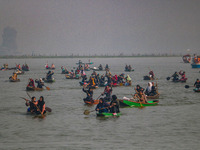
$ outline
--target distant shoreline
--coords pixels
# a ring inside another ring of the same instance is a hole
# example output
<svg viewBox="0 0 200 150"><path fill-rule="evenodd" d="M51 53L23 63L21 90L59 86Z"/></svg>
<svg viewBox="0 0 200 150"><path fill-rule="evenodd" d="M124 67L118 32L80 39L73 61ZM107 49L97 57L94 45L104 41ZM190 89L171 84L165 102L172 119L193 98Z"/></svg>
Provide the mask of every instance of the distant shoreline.
<svg viewBox="0 0 200 150"><path fill-rule="evenodd" d="M24 59L29 58L33 59L38 58L45 58L43 59L48 58L136 58L140 57L138 58L143 57L183 57L179 55L148 55L132 56L110 56L112 55L104 56L29 56L23 55L21 56L0 56L0 59Z"/></svg>

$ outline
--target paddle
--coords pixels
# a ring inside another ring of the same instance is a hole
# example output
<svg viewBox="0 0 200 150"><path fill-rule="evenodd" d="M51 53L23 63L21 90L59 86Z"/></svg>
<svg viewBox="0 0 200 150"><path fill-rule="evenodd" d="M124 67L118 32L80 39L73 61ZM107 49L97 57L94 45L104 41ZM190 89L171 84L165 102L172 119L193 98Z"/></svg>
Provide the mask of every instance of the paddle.
<svg viewBox="0 0 200 150"><path fill-rule="evenodd" d="M138 101L140 104L141 108L143 108L143 106L141 102L139 97L137 96ZM134 99L136 99L133 97L135 96L131 94ZM138 95L138 94L137 93L137 95Z"/></svg>
<svg viewBox="0 0 200 150"><path fill-rule="evenodd" d="M167 77L166 80L170 80L170 77Z"/></svg>
<svg viewBox="0 0 200 150"><path fill-rule="evenodd" d="M44 85L48 91L49 90L51 89L49 87Z"/></svg>

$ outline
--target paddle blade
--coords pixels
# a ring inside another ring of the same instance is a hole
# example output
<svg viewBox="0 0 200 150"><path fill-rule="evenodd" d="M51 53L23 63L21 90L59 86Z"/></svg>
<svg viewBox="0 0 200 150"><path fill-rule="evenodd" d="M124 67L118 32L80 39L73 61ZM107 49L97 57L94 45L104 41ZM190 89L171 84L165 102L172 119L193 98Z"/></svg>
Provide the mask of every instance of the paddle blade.
<svg viewBox="0 0 200 150"><path fill-rule="evenodd" d="M185 85L185 88L189 88L190 86L189 85Z"/></svg>
<svg viewBox="0 0 200 150"><path fill-rule="evenodd" d="M46 86L46 89L49 90L50 90L50 88Z"/></svg>
<svg viewBox="0 0 200 150"><path fill-rule="evenodd" d="M89 115L90 113L90 111L89 110L85 110L84 113L84 115Z"/></svg>
<svg viewBox="0 0 200 150"><path fill-rule="evenodd" d="M52 109L48 107L44 108L47 110L45 111L52 112Z"/></svg>
<svg viewBox="0 0 200 150"><path fill-rule="evenodd" d="M170 77L167 77L166 80L170 80Z"/></svg>

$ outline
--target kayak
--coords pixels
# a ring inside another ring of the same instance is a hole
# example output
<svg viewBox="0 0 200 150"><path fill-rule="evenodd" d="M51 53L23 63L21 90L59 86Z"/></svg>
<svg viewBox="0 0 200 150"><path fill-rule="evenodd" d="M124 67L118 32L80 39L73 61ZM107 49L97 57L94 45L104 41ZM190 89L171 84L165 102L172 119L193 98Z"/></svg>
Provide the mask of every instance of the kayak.
<svg viewBox="0 0 200 150"><path fill-rule="evenodd" d="M200 92L200 89L194 88L196 89L193 89L194 92Z"/></svg>
<svg viewBox="0 0 200 150"><path fill-rule="evenodd" d="M158 92L158 94L151 96L147 96L147 99L158 99L160 94Z"/></svg>
<svg viewBox="0 0 200 150"><path fill-rule="evenodd" d="M19 82L20 80L21 79L14 80L11 78L8 80L11 82Z"/></svg>
<svg viewBox="0 0 200 150"><path fill-rule="evenodd" d="M27 86L26 89L26 91L42 91L43 89L44 88L40 88Z"/></svg>
<svg viewBox="0 0 200 150"><path fill-rule="evenodd" d="M129 100L119 100L120 104L120 106L132 106L130 107L135 106L135 107L148 106L153 106L157 105L159 101L157 100L149 101L146 103L141 103L137 101Z"/></svg>
<svg viewBox="0 0 200 150"><path fill-rule="evenodd" d="M103 112L105 113L97 113L96 115L99 117L103 117L116 116L120 116L122 114L120 113L107 113Z"/></svg>

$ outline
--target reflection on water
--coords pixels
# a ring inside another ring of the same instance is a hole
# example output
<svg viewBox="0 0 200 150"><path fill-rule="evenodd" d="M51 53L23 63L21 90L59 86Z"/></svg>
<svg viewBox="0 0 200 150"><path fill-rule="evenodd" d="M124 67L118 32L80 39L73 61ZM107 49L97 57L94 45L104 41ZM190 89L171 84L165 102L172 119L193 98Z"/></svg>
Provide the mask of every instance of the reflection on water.
<svg viewBox="0 0 200 150"><path fill-rule="evenodd" d="M71 70L79 59L52 59L47 62L54 63L56 67L54 78L56 79L56 83L46 84L51 90L50 91L44 90L40 92L29 92L31 96L38 98L42 95L45 97L46 105L54 110L44 118L35 117L26 114L26 110L25 101L19 97L24 97L28 98L25 91L29 76L34 79L44 77L47 71L43 68L48 59L0 59L0 64L8 63L10 67L14 67L15 63L20 64L26 63L30 66L30 71L18 76L21 82L15 83L8 82L8 77L12 75L12 70L8 71L0 71L1 94L0 107L0 129L1 149L44 149L48 150L55 149L131 149L159 150L180 149L199 149L200 145L198 140L200 136L199 129L199 107L200 103L199 98L199 93L194 93L191 86L188 90L184 88L185 84L192 86L197 77L199 79L199 70L191 68L190 64L180 63L183 59L174 57L172 58L100 58L91 59L95 64L91 66L97 66L101 63L104 67L108 63L113 74L121 74L124 70L125 64L129 64L133 66L134 72L129 72L124 74L129 74L134 84L130 87L119 87L113 88L113 94L116 94L118 98L129 97L134 93L133 87L139 84L146 89L148 81L143 81L143 76L148 74L149 70L152 69L158 79L153 82L158 82L158 89L160 94L159 105L152 107L146 107L142 109L134 108L121 108L121 116L116 118L112 117L106 118L96 117L96 111L92 112L88 115L82 114L86 110L92 111L96 107L84 105L82 98L85 97L85 93L83 93L79 84L79 80L66 80L65 75L61 74L60 66L66 66L68 70ZM171 76L175 71L186 70L187 83L173 83L166 80L166 77ZM98 97L104 88L99 88L94 91L94 97ZM82 59L83 62L89 61L86 59ZM88 70L87 75L93 72ZM105 72L97 72L101 74L105 74Z"/></svg>

